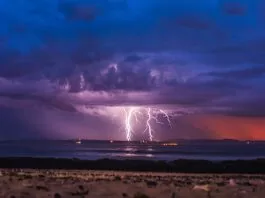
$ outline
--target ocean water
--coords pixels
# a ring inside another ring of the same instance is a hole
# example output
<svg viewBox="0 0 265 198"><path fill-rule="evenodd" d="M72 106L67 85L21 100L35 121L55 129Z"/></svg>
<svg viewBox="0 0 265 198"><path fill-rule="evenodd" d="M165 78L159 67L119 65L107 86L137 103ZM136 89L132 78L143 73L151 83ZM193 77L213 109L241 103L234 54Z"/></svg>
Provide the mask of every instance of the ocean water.
<svg viewBox="0 0 265 198"><path fill-rule="evenodd" d="M68 158L75 158L92 160L105 158L116 159L134 159L157 160L163 160L192 159L219 160L251 159L261 158L265 158L265 142L257 142L253 141L249 142L239 141L198 141L184 141L186 140L178 141L176 146L167 146L160 143L121 142L99 141L82 141L81 144L77 144L76 141L69 140L65 141L4 141L0 142L0 157L45 157Z"/></svg>

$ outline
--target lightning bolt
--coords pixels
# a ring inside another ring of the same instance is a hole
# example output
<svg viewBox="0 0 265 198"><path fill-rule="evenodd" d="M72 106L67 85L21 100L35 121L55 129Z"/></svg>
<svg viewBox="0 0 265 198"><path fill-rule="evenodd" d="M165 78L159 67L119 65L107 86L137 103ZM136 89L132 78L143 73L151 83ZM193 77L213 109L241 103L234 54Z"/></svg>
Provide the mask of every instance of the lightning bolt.
<svg viewBox="0 0 265 198"><path fill-rule="evenodd" d="M140 120L145 120L145 128L144 132L146 132L148 133L149 141L153 141L154 136L153 134L154 130L152 126L152 120L153 120L158 124L164 124L163 122L159 121L159 119L158 115L160 115L162 114L163 116L167 121L170 127L171 127L171 123L169 115L163 110L159 109L160 110L155 110L149 107L148 108L132 107L124 107L123 110L125 114L125 118L124 121L125 127L126 137L128 141L131 141L132 137L134 133L133 124L134 124L133 119L134 118L137 123L139 122L139 118L137 117L141 116L144 117L144 118ZM147 116L147 119L144 119L146 118Z"/></svg>
<svg viewBox="0 0 265 198"><path fill-rule="evenodd" d="M125 125L126 137L128 141L131 141L132 135L134 132L132 125L133 125L132 120L133 116L135 118L136 122L139 122L138 118L138 114L142 114L141 113L139 110L139 108L135 107L129 107L128 110L125 108L123 108L123 110L125 113Z"/></svg>
<svg viewBox="0 0 265 198"><path fill-rule="evenodd" d="M152 135L153 130L151 126L151 121L153 117L151 113L151 108L148 108L147 112L148 118L146 122L146 127L145 131L148 131L149 136L149 140L152 141L153 141L153 133Z"/></svg>
<svg viewBox="0 0 265 198"><path fill-rule="evenodd" d="M160 111L167 120L167 121L169 125L171 129L172 127L171 122L169 116L165 111L160 109L159 111Z"/></svg>
<svg viewBox="0 0 265 198"><path fill-rule="evenodd" d="M132 116L133 108L130 108L127 112L126 108L123 108L123 109L125 113L125 123L126 137L128 141L131 141L131 138L133 131L131 124L131 120Z"/></svg>

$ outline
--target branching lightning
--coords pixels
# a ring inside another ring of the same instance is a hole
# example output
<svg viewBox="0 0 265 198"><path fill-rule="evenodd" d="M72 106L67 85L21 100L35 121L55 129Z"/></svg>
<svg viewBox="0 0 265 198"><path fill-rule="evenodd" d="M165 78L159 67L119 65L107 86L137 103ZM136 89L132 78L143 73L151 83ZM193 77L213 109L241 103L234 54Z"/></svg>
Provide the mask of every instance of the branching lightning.
<svg viewBox="0 0 265 198"><path fill-rule="evenodd" d="M153 141L153 133L152 135L153 130L151 126L151 120L153 117L151 113L151 108L148 108L147 112L148 118L146 122L146 127L145 131L148 131L149 136L149 140L152 141Z"/></svg>
<svg viewBox="0 0 265 198"><path fill-rule="evenodd" d="M132 113L133 109L129 109L128 113L124 107L123 109L125 113L125 123L126 137L129 142L131 140L132 128L130 122L132 115Z"/></svg>
<svg viewBox="0 0 265 198"><path fill-rule="evenodd" d="M171 129L172 127L169 115L163 110L160 109L159 111L162 113L167 120L167 121L169 125Z"/></svg>
<svg viewBox="0 0 265 198"><path fill-rule="evenodd" d="M154 131L152 124L152 120L153 121L158 124L165 124L159 120L159 115L163 115L163 116L167 121L169 126L171 127L171 123L169 115L166 112L166 111L159 109L160 110L149 108L151 107L146 108L136 107L124 107L123 110L125 114L124 122L125 126L126 137L128 141L131 141L134 133L134 125L133 118L135 118L135 122L139 122L139 117L140 115L142 119L140 120L144 120L145 126L145 130L143 131L148 133L149 141L153 141L154 137L153 133Z"/></svg>

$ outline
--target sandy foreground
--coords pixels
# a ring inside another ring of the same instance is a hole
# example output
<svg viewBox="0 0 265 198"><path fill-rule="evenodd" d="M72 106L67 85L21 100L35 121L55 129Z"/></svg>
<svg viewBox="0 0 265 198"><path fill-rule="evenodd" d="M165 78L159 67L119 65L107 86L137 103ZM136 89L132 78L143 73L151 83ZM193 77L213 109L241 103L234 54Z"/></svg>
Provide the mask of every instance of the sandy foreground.
<svg viewBox="0 0 265 198"><path fill-rule="evenodd" d="M84 197L99 198L104 197L123 198L127 197L136 198L180 198L191 197L198 198L202 197L211 198L220 197L224 198L229 197L245 198L265 197L265 175L207 174L186 174L164 173L121 172L115 171L84 171L44 170L25 170L19 169L15 170L7 169L0 169L0 182L1 186L0 197L7 198L29 198L34 197L38 198L51 197L57 198L64 197Z"/></svg>

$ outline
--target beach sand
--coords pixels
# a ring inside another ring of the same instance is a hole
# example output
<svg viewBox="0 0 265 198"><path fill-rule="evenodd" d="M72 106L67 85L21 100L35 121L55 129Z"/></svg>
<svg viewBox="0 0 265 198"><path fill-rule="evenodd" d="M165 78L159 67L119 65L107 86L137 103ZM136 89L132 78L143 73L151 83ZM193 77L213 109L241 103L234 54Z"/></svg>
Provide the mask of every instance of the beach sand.
<svg viewBox="0 0 265 198"><path fill-rule="evenodd" d="M57 198L64 197L84 197L99 198L103 197L123 198L127 197L136 198L183 198L187 197L202 198L232 197L243 198L265 197L265 175L226 174L191 174L169 173L130 172L108 171L60 170L42 170L20 169L0 169L0 182L1 186L0 197L7 198L26 198L37 197L35 198L53 197Z"/></svg>

